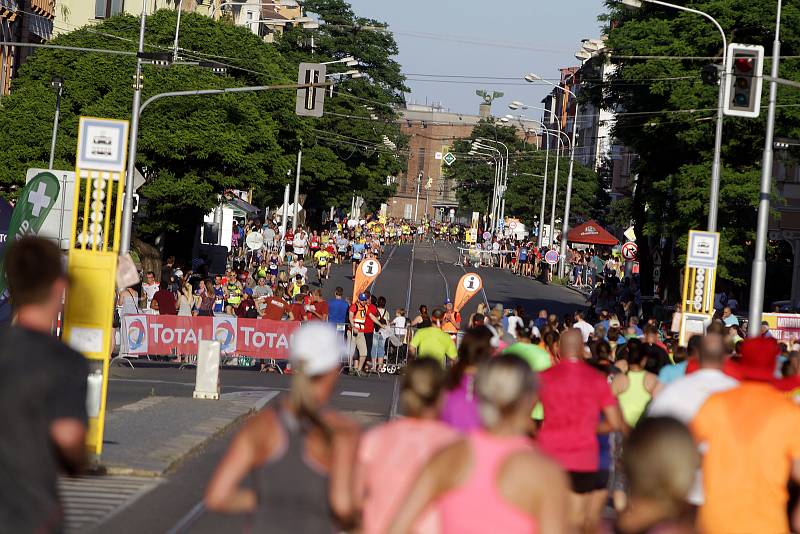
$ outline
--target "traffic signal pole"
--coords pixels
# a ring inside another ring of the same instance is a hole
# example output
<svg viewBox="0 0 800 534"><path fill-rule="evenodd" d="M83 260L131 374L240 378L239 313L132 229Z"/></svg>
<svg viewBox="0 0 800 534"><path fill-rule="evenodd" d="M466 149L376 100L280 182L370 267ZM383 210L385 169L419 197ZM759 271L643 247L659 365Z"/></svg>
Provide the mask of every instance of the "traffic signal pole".
<svg viewBox="0 0 800 534"><path fill-rule="evenodd" d="M753 337L760 335L761 322L763 307L766 270L766 248L768 233L770 201L772 181L774 127L776 110L780 54L780 26L782 1L778 0L777 5L775 36L773 46L773 55L771 69L770 90L766 131L762 162L755 256L752 267L749 307L748 335Z"/></svg>

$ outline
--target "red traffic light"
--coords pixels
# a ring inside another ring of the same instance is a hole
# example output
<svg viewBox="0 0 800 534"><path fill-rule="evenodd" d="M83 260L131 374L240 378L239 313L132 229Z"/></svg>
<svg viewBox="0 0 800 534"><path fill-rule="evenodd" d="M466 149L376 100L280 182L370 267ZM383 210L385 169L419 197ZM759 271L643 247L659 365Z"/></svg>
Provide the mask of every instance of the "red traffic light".
<svg viewBox="0 0 800 534"><path fill-rule="evenodd" d="M734 59L734 69L740 72L749 72L753 70L754 58L750 57L739 57Z"/></svg>

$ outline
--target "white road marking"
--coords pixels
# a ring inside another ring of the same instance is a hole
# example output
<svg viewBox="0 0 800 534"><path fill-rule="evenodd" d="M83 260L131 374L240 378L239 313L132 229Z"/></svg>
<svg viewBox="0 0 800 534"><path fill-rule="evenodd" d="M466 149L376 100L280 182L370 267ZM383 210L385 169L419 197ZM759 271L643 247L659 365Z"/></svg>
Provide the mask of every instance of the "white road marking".
<svg viewBox="0 0 800 534"><path fill-rule="evenodd" d="M370 393L366 392L350 391L344 391L339 395L343 396L347 396L356 397L366 398L370 396Z"/></svg>

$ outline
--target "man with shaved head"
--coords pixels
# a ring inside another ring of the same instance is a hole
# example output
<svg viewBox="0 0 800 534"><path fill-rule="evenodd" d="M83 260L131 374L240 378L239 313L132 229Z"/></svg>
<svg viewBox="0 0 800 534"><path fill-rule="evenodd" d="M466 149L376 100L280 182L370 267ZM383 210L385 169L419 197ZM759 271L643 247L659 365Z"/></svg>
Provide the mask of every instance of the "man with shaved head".
<svg viewBox="0 0 800 534"><path fill-rule="evenodd" d="M605 376L584 361L585 348L582 331L575 329L569 329L561 335L559 343L560 362L542 373L540 397L544 410L544 420L538 439L541 449L555 459L568 472L571 481L570 514L575 529L582 532L595 532L598 526L605 499L594 497L605 495L608 479L608 472L599 470L598 424L603 416L605 421L603 431L625 430L621 412Z"/></svg>
<svg viewBox="0 0 800 534"><path fill-rule="evenodd" d="M724 338L718 334L707 334L700 340L698 355L700 369L666 385L651 403L648 412L648 416L667 416L672 417L688 425L704 403L712 394L735 387L739 383L721 370L727 356L727 351ZM690 342L695 341L693 336Z"/></svg>

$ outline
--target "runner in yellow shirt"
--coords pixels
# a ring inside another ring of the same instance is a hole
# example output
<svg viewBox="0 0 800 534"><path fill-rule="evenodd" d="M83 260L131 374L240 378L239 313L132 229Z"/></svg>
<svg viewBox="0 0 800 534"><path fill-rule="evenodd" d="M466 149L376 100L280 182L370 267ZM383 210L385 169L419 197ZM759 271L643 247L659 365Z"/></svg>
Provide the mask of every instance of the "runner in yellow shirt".
<svg viewBox="0 0 800 534"><path fill-rule="evenodd" d="M330 264L334 257L325 249L319 249L314 255L314 260L317 267L318 280L321 288L323 284L323 280L329 278Z"/></svg>

